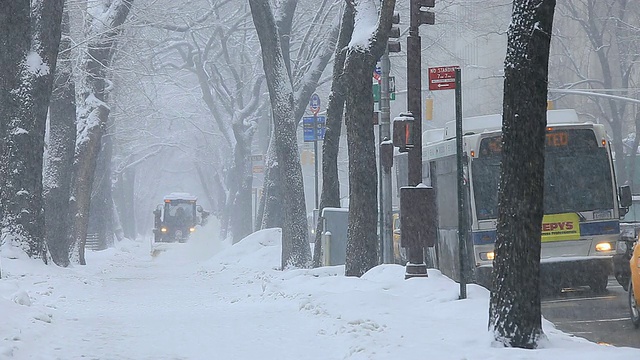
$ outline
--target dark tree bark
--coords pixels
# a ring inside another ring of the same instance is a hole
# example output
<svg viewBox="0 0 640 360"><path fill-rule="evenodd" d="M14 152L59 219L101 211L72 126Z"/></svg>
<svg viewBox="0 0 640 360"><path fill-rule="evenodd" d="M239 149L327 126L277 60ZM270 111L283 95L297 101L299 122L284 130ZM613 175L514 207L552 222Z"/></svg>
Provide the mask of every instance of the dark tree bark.
<svg viewBox="0 0 640 360"><path fill-rule="evenodd" d="M287 73L291 79L291 58L290 54L291 48L291 31L294 15L298 4L298 0L283 0L280 4L276 18L276 28L278 29L284 62L287 68Z"/></svg>
<svg viewBox="0 0 640 360"><path fill-rule="evenodd" d="M342 17L340 30L335 55L332 84L327 109L325 133L322 148L322 188L319 207L319 215L325 207L340 207L340 186L338 172L338 156L345 99L345 86L342 80L342 76L346 55L346 49L353 33L354 21L354 12L352 6L345 6ZM313 261L313 266L317 267L321 265L322 244L321 240L323 229L323 221L319 220L316 225Z"/></svg>
<svg viewBox="0 0 640 360"><path fill-rule="evenodd" d="M97 234L98 245L99 249L104 249L113 245L113 236L114 232L113 223L113 211L112 207L113 201L112 195L111 166L111 162L113 149L112 140L112 133L102 137L102 145L98 156L90 205L89 227L88 232L93 234ZM110 130L114 127L109 126Z"/></svg>
<svg viewBox="0 0 640 360"><path fill-rule="evenodd" d="M543 215L544 163L549 50L555 0L515 1L513 5L513 13L508 35L508 44L505 67L501 177L500 184L497 235L489 316L489 327L497 341L509 347L536 348L539 340L543 334L541 324L540 275L541 227Z"/></svg>
<svg viewBox="0 0 640 360"><path fill-rule="evenodd" d="M61 33L61 23L63 8L63 0L45 0L34 3L33 9L29 0L1 1L0 22L0 75L0 126L0 212L1 219L0 242L5 243L9 242L21 248L31 257L47 260L44 233L45 220L43 210L44 204L42 193L44 139L46 118L53 82Z"/></svg>
<svg viewBox="0 0 640 360"><path fill-rule="evenodd" d="M68 266L70 246L67 234L70 187L76 132L76 117L75 88L72 76L72 69L71 42L68 11L65 10L62 23L62 35L54 86L49 112L49 142L47 150L48 155L45 160L44 188L46 239L50 254L54 262L60 266Z"/></svg>
<svg viewBox="0 0 640 360"><path fill-rule="evenodd" d="M249 0L251 12L261 45L263 65L268 85L274 121L275 150L282 178L284 222L282 230L282 267L306 267L310 265L311 257L307 234L307 223L302 174L296 136L297 123L293 113L294 103L293 90L285 65L275 20L268 0Z"/></svg>
<svg viewBox="0 0 640 360"><path fill-rule="evenodd" d="M372 35L369 44L352 45L347 52L344 68L343 80L346 87L345 111L349 160L349 223L348 227L345 272L346 276L360 276L378 264L377 207L377 170L375 154L375 140L372 120L373 116L372 74L377 60L383 53L386 46L396 0L383 0L379 16L378 27ZM355 16L367 7L360 5L362 1L353 1Z"/></svg>

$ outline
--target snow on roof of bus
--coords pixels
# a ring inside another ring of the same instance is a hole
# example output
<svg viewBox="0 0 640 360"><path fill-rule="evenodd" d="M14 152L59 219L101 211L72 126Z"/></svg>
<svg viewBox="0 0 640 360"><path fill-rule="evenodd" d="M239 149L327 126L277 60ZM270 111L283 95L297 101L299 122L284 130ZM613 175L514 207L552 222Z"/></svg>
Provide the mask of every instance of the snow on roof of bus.
<svg viewBox="0 0 640 360"><path fill-rule="evenodd" d="M197 201L197 197L188 193L178 192L174 192L167 195L164 198L164 200L190 200Z"/></svg>
<svg viewBox="0 0 640 360"><path fill-rule="evenodd" d="M494 114L490 115L463 118L463 134L475 133L479 133L484 131L499 130L502 128L502 114ZM547 111L547 124L580 123L577 114L574 109L562 109L560 110L551 110ZM444 130L444 139L451 139L455 137L456 132L455 125L455 121L450 121L446 123ZM436 141L431 139L430 139L430 141Z"/></svg>

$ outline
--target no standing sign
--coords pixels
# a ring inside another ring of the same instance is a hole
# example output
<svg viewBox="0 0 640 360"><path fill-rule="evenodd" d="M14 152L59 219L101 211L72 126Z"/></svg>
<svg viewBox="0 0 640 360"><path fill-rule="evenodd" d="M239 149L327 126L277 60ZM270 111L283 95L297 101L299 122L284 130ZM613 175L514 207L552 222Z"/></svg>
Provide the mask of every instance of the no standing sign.
<svg viewBox="0 0 640 360"><path fill-rule="evenodd" d="M455 77L455 70L459 68L459 66L455 65L453 66L449 66L433 67L428 69L429 90L448 90L456 88Z"/></svg>

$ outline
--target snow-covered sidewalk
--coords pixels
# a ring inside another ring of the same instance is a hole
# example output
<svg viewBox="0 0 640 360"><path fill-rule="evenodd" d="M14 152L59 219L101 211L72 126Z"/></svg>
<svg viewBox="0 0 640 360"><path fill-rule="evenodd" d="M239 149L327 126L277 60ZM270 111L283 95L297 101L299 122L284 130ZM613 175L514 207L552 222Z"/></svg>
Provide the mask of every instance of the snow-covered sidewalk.
<svg viewBox="0 0 640 360"><path fill-rule="evenodd" d="M562 333L545 320L544 329L549 339L537 350L507 349L493 346L487 330L488 292L479 286L469 285L469 299L458 301L458 285L436 271L430 271L427 279L404 280L404 268L396 265L377 266L360 279L343 277L344 267L280 271L274 270L280 263L280 229L259 231L233 246L203 235L196 236L185 244L177 244L155 258L150 257L148 243L127 241L110 250L87 253L87 265L63 269L23 258L4 248L1 261L5 277L0 282L0 359L324 359L564 359L629 359L640 356L640 350L602 346Z"/></svg>

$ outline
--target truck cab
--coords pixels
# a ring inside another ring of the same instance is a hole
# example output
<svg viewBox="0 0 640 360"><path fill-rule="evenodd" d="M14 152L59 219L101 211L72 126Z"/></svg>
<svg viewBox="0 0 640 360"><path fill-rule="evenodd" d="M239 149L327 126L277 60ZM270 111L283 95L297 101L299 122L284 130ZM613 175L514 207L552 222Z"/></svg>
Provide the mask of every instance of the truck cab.
<svg viewBox="0 0 640 360"><path fill-rule="evenodd" d="M203 210L202 206L197 204L197 197L186 193L171 193L163 198L163 204L159 204L153 212L154 216L154 242L186 242L190 234L196 230L196 225L204 225L209 214L208 212Z"/></svg>

